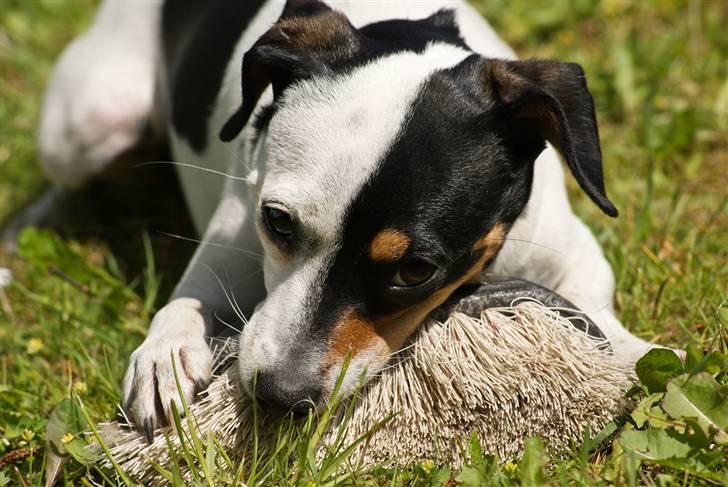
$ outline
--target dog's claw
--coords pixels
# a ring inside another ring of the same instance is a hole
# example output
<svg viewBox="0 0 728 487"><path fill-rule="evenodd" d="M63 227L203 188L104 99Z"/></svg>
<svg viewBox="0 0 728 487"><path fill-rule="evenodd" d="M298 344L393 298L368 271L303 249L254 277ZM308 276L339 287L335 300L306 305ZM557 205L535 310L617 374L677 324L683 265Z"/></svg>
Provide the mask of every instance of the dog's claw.
<svg viewBox="0 0 728 487"><path fill-rule="evenodd" d="M152 418L147 418L144 422L144 431L146 439L148 443L148 444L152 444L154 439L154 424Z"/></svg>

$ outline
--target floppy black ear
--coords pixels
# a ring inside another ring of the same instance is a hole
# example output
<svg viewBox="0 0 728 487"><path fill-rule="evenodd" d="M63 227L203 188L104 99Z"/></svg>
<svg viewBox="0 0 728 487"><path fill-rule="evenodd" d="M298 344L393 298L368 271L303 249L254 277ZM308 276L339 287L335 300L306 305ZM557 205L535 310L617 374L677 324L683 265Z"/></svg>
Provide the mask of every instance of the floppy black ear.
<svg viewBox="0 0 728 487"><path fill-rule="evenodd" d="M242 104L226 123L220 133L221 140L226 142L235 138L242 130L249 119L259 99L269 84L272 85L275 97L279 96L285 88L296 81L308 78L316 74L325 73L332 64L355 51L359 41L358 32L343 14L334 10L320 0L288 0L280 18L252 47L243 57L241 81L242 87Z"/></svg>
<svg viewBox="0 0 728 487"><path fill-rule="evenodd" d="M544 60L513 61L488 59L481 61L480 76L486 90L507 118L538 132L561 152L569 169L581 187L600 209L614 218L619 213L606 194L603 178L601 153L594 104L587 87L584 71L578 64Z"/></svg>

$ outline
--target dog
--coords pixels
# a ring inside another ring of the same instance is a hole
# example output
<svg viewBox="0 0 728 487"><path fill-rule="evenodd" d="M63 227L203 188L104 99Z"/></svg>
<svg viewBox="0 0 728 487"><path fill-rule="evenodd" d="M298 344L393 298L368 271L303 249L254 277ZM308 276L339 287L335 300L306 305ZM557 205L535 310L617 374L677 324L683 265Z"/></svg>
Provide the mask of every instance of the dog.
<svg viewBox="0 0 728 487"><path fill-rule="evenodd" d="M131 4L103 2L90 29L68 47L55 67L43 105L38 142L43 167L56 188L77 188L93 182L117 157L145 140L169 145L196 229L204 237L168 303L153 317L146 340L132 354L123 385L124 408L149 433L170 418L172 404L180 402L171 360L177 363L182 394L189 400L210 381L212 356L206 339L232 323L243 323L238 361L243 388L272 411L303 411L323 405L347 362L340 390L351 393L362 375L372 378L430 314L464 286L500 275L522 279L553 291L584 311L608 339L616 356L632 363L651 347L624 329L613 313L614 273L589 229L570 209L561 158L583 191L607 216L618 216L605 191L595 110L583 71L577 64L548 60L520 60L472 7L460 2L269 0L153 1ZM526 287L493 282L505 302L533 292Z"/></svg>

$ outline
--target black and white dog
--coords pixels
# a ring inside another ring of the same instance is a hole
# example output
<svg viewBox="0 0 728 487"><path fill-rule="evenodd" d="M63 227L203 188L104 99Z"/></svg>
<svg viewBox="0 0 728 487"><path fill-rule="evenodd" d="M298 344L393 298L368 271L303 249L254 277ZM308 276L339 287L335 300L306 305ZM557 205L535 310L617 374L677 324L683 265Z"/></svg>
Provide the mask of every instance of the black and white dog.
<svg viewBox="0 0 728 487"><path fill-rule="evenodd" d="M462 1L336 1L330 6L318 0L152 0L133 4L108 1L102 5L90 30L67 49L55 69L43 107L39 144L44 168L56 186L78 187L106 168L117 156L150 135L170 146L196 228L204 238L169 302L152 320L148 337L132 355L122 394L133 419L149 430L165 421L177 393L170 356L181 365L181 385L189 400L210 379L211 355L206 340L222 322L249 315L240 339L240 371L244 388L274 409L288 410L302 404L317 406L325 402L349 353L352 357L342 387L351 392L363 372L370 376L379 371L429 314L464 284L492 275L522 278L555 291L585 311L610 341L616 356L632 362L650 347L621 327L612 310L613 274L592 233L570 210L559 153L584 192L610 217L618 213L605 193L595 111L581 67L556 61L519 61L474 9Z"/></svg>

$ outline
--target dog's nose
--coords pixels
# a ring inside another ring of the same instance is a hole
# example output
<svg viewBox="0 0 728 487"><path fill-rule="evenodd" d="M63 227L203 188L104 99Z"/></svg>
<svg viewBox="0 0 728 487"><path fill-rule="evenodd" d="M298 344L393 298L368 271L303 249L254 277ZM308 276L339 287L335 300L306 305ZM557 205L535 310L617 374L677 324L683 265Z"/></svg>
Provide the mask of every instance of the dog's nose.
<svg viewBox="0 0 728 487"><path fill-rule="evenodd" d="M263 410L269 413L281 416L291 413L296 417L301 417L306 415L308 411L314 407L320 395L320 388L313 387L305 383L300 376L288 376L288 374L278 374L271 372L259 372L255 384L255 393L256 399Z"/></svg>

